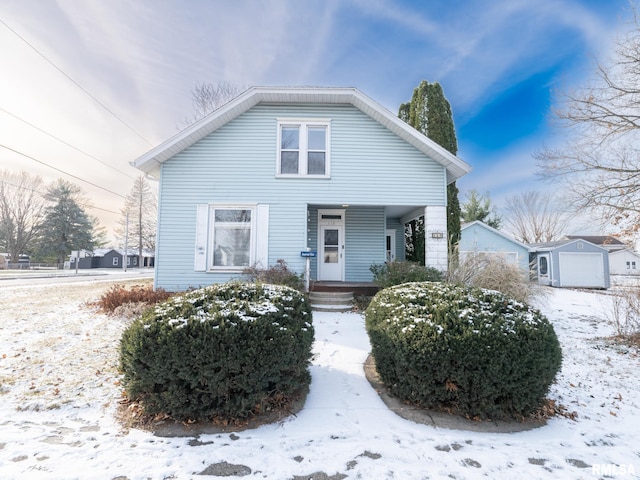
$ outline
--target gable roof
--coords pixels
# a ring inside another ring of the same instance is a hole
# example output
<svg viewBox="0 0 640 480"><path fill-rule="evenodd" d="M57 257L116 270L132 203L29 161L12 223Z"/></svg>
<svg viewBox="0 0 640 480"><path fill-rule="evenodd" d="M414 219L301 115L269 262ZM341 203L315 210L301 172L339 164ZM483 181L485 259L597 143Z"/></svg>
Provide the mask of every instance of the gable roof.
<svg viewBox="0 0 640 480"><path fill-rule="evenodd" d="M616 256L626 254L630 254L635 257L640 258L640 254L639 254L631 249L627 248L623 249L609 252L609 256Z"/></svg>
<svg viewBox="0 0 640 480"><path fill-rule="evenodd" d="M588 241L596 245L603 246L617 246L624 247L626 244L615 237L611 236L593 236L571 235L567 235L566 238L572 240L576 239L580 239Z"/></svg>
<svg viewBox="0 0 640 480"><path fill-rule="evenodd" d="M567 245L580 242L585 242L601 250L608 251L601 246L588 241L583 238L577 238L575 239L567 239L549 242L533 243L529 245L530 251L534 253L538 252L542 252L554 250L557 248Z"/></svg>
<svg viewBox="0 0 640 480"><path fill-rule="evenodd" d="M470 227L476 225L481 227L492 233L501 237L527 250L530 250L530 246L516 240L494 228L481 221L477 220L472 222L466 223L461 224L461 232Z"/></svg>
<svg viewBox="0 0 640 480"><path fill-rule="evenodd" d="M259 103L274 104L351 104L404 140L446 168L448 183L452 182L471 171L471 167L466 163L412 127L385 108L355 88L321 87L252 87L229 102L133 161L131 165L154 177L159 177L161 164L229 122Z"/></svg>

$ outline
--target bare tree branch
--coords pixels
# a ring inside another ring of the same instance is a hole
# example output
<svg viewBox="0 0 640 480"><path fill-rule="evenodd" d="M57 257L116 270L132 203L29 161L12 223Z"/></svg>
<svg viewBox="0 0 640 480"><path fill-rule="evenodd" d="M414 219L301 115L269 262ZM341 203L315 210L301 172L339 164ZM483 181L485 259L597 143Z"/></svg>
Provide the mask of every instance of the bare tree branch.
<svg viewBox="0 0 640 480"><path fill-rule="evenodd" d="M191 93L192 97L193 115L183 121L184 126L188 126L198 121L219 108L240 94L246 88L234 84L230 82L221 82L217 84L207 83L202 82L196 84Z"/></svg>
<svg viewBox="0 0 640 480"><path fill-rule="evenodd" d="M553 241L560 238L568 221L568 215L559 205L555 198L550 194L546 194L536 191L525 191L507 198L505 204L503 221L504 227L513 237L523 243L536 243Z"/></svg>
<svg viewBox="0 0 640 480"><path fill-rule="evenodd" d="M40 192L45 187L40 177L30 175L25 172L15 173L3 170L0 174L0 248L4 248L10 255L10 262L18 262L19 255L24 254L34 247L41 229L41 224L44 218L44 212L47 203Z"/></svg>
<svg viewBox="0 0 640 480"><path fill-rule="evenodd" d="M640 28L636 10L632 9L633 18L625 35L617 40L614 52L606 64L600 63L596 70L592 84L572 92L565 92L561 97L561 106L555 112L565 135L562 146L554 148L547 148L535 155L541 176L546 180L561 182L562 190L576 210L587 210L599 216L601 220L618 225L625 231L640 229Z"/></svg>

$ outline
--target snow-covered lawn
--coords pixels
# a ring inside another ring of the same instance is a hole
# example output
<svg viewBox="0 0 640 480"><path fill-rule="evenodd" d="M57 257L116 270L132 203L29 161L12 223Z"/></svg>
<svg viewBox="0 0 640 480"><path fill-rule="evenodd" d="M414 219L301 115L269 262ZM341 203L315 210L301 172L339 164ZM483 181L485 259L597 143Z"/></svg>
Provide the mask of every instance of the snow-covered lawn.
<svg viewBox="0 0 640 480"><path fill-rule="evenodd" d="M534 478L634 478L640 476L640 361L636 352L611 345L601 338L614 333L604 318L608 294L552 289L539 306L555 326L564 351L563 369L549 396L578 414L575 421L560 416L543 427L521 433L503 434L441 429L410 422L389 411L364 377L363 364L370 350L363 319L359 314L313 313L316 332L311 389L302 412L281 422L246 431L181 438L162 438L141 430L125 430L114 418L121 395L117 372L117 345L125 322L94 312L83 304L96 298L112 284L107 282L15 287L0 285L0 479L186 479L223 471L236 474L235 478L311 479Z"/></svg>

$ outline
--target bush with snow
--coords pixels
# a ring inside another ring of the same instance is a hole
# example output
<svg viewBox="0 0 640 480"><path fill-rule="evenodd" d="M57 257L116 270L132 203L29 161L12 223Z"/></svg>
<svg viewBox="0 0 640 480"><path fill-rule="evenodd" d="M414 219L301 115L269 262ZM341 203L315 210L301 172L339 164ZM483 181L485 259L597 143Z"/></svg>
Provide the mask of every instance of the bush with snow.
<svg viewBox="0 0 640 480"><path fill-rule="evenodd" d="M378 373L384 383L395 396L425 408L447 409L470 417L489 418L522 417L532 413L542 405L545 396L561 365L561 349L552 325L540 312L497 291L470 288L441 283L423 282L396 286L377 292L366 312L366 324Z"/></svg>
<svg viewBox="0 0 640 480"><path fill-rule="evenodd" d="M148 310L123 332L120 344L120 362L125 390L129 398L140 402L147 414L165 413L178 420L222 418L227 419L241 419L270 410L309 387L310 377L308 369L314 332L310 307L301 293L289 287L261 284L228 283L214 285L186 293Z"/></svg>

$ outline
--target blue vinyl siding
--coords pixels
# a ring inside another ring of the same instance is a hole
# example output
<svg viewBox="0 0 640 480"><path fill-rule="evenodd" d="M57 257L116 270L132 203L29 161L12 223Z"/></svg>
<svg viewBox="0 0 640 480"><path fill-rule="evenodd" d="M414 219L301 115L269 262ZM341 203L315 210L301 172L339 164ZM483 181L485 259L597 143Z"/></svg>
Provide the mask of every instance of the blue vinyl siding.
<svg viewBox="0 0 640 480"><path fill-rule="evenodd" d="M354 282L371 281L373 277L369 267L374 263L379 264L386 262L386 243L385 214L384 207L377 208L349 208L346 213L345 249L346 263L345 280Z"/></svg>
<svg viewBox="0 0 640 480"><path fill-rule="evenodd" d="M305 265L300 253L317 232L307 218L307 205L330 205L335 209L346 203L357 207L347 212L346 238L348 253L345 275L347 281L362 281L371 279L369 265L384 261L384 238L385 232L384 205L446 205L445 169L353 106L347 105L305 106L257 105L161 165L156 285L172 290L201 286L238 277L237 273L194 272L196 205L212 203L269 204L269 265L283 258L294 271L302 272ZM277 144L277 118L330 118L331 179L276 178Z"/></svg>
<svg viewBox="0 0 640 480"><path fill-rule="evenodd" d="M525 247L514 241L497 234L493 231L483 225L477 224L472 224L461 229L461 238L459 244L459 252L474 252L505 253L517 255L518 266L525 272L529 272L529 250Z"/></svg>

